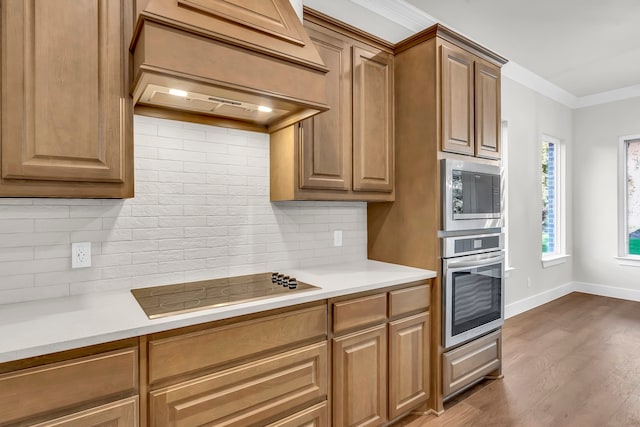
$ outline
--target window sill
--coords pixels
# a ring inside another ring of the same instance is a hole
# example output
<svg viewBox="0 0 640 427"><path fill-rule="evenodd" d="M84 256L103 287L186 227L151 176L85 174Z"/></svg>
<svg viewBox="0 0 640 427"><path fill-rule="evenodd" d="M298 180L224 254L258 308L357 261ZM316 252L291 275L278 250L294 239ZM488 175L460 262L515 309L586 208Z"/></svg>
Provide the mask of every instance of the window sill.
<svg viewBox="0 0 640 427"><path fill-rule="evenodd" d="M616 258L619 265L624 266L629 266L640 267L640 257L633 257L629 256L627 257L614 257Z"/></svg>
<svg viewBox="0 0 640 427"><path fill-rule="evenodd" d="M555 254L557 255L553 255L543 256L541 260L543 269L544 268L546 268L557 265L567 262L567 261L570 256L569 254Z"/></svg>
<svg viewBox="0 0 640 427"><path fill-rule="evenodd" d="M507 278L509 277L511 272L515 270L515 268L513 267L506 267L505 270L505 278Z"/></svg>

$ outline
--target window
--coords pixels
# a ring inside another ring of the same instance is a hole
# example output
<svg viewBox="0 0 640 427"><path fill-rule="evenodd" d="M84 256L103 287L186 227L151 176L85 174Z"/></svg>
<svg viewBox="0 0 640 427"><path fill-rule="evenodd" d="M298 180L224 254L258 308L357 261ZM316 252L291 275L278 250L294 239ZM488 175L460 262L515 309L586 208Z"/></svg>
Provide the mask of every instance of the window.
<svg viewBox="0 0 640 427"><path fill-rule="evenodd" d="M569 256L566 252L565 241L565 223L564 202L565 198L564 179L564 147L560 140L543 134L541 148L541 172L542 206L541 224L542 226L541 247L543 267L547 267L565 262Z"/></svg>
<svg viewBox="0 0 640 427"><path fill-rule="evenodd" d="M633 258L640 258L640 135L637 135L620 138L620 189L619 193L621 202L620 217L619 255L622 257Z"/></svg>
<svg viewBox="0 0 640 427"><path fill-rule="evenodd" d="M557 140L548 136L544 136L542 143L541 170L542 198L542 254L558 254L559 242L558 224L559 226L558 185L559 181L558 176L559 169L558 159L559 145Z"/></svg>

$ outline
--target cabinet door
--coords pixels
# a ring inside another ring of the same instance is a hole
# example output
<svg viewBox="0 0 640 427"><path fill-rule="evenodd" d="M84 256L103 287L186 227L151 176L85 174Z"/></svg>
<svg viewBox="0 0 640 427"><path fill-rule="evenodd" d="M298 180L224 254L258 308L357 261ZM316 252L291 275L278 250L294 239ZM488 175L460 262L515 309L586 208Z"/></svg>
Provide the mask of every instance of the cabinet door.
<svg viewBox="0 0 640 427"><path fill-rule="evenodd" d="M392 192L394 175L394 159L393 90L393 55L375 49L367 50L354 45L353 53L353 191Z"/></svg>
<svg viewBox="0 0 640 427"><path fill-rule="evenodd" d="M351 186L351 140L352 136L351 115L351 70L350 45L345 41L309 28L308 32L328 70L326 87L329 110L302 122L300 143L301 161L299 185L301 189L323 189L348 191Z"/></svg>
<svg viewBox="0 0 640 427"><path fill-rule="evenodd" d="M123 28L130 23L131 3L125 0L5 0L2 5L2 27L3 53L1 155L2 179L9 180L70 181L100 183L123 183L126 177L125 156L132 140L131 111L126 75L128 52L124 38L131 32ZM55 190L46 195L54 196Z"/></svg>
<svg viewBox="0 0 640 427"><path fill-rule="evenodd" d="M423 313L389 323L389 418L393 419L410 410L429 397L429 313Z"/></svg>
<svg viewBox="0 0 640 427"><path fill-rule="evenodd" d="M35 425L32 427L133 427L139 426L138 405L138 396L116 402L87 410Z"/></svg>
<svg viewBox="0 0 640 427"><path fill-rule="evenodd" d="M442 90L442 151L446 151L463 154L474 155L474 59L472 55L453 46L443 45L441 58Z"/></svg>
<svg viewBox="0 0 640 427"><path fill-rule="evenodd" d="M500 159L500 144L499 139L501 122L500 107L500 68L488 63L476 61L475 66L475 132L476 156L495 159Z"/></svg>
<svg viewBox="0 0 640 427"><path fill-rule="evenodd" d="M336 427L377 426L386 423L387 416L387 337L386 324L338 338L333 340L333 424Z"/></svg>

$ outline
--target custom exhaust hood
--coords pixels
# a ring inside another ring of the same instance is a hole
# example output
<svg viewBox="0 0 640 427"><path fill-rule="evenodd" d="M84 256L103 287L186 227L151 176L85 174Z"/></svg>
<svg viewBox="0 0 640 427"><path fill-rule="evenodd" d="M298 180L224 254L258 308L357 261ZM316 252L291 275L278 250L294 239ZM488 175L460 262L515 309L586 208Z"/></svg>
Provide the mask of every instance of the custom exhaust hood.
<svg viewBox="0 0 640 427"><path fill-rule="evenodd" d="M174 113L214 117L219 125L272 132L328 109L325 88L325 75L328 71L288 0L138 0L136 4L137 22L130 48L133 54L133 74L132 97L137 106L155 107L147 110L165 113L171 118Z"/></svg>

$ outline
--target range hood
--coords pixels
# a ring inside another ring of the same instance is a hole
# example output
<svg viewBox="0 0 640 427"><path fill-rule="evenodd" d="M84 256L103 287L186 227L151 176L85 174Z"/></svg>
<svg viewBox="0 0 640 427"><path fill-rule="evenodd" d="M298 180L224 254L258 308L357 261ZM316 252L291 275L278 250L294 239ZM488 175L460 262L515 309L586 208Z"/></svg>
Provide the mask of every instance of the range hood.
<svg viewBox="0 0 640 427"><path fill-rule="evenodd" d="M325 75L328 71L288 0L138 0L136 4L137 22L130 48L133 54L133 83L131 91L136 106L149 106L190 115L215 117L220 125L272 132L328 109L325 86Z"/></svg>

